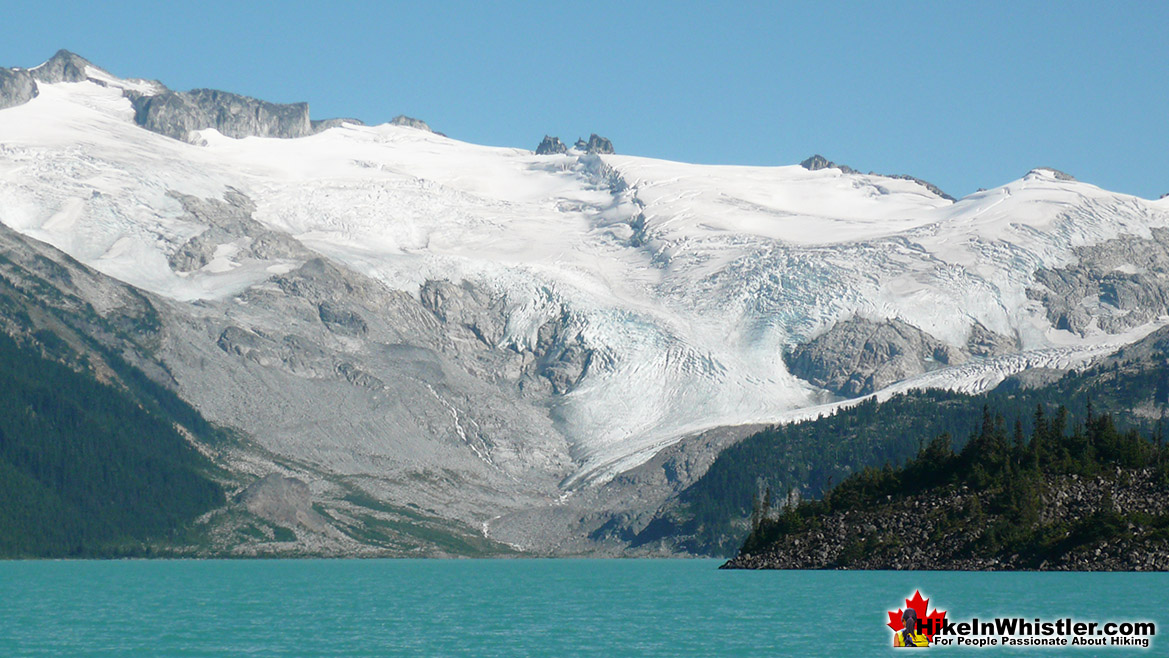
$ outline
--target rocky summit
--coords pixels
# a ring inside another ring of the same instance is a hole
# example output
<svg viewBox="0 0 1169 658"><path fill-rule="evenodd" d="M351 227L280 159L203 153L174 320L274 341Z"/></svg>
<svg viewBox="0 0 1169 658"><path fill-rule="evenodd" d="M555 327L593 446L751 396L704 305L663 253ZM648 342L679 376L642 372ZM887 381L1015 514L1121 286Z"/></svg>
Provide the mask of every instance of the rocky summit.
<svg viewBox="0 0 1169 658"><path fill-rule="evenodd" d="M608 138L601 137L594 133L590 135L587 141L579 137L574 146L575 150L590 154L613 154L614 152L612 143Z"/></svg>
<svg viewBox="0 0 1169 658"><path fill-rule="evenodd" d="M562 154L567 152L567 146L562 143L559 138L545 135L535 152L538 155L545 155Z"/></svg>

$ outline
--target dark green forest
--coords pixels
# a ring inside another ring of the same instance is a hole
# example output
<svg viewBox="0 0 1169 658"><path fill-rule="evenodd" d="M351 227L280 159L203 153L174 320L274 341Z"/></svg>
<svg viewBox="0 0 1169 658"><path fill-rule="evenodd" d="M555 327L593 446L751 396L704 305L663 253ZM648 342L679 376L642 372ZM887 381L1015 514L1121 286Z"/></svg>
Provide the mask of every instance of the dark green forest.
<svg viewBox="0 0 1169 658"><path fill-rule="evenodd" d="M1066 428L1085 421L1090 405L1099 413L1110 413L1118 428L1134 428L1150 434L1160 432L1158 421L1132 411L1143 406L1149 411L1164 411L1169 393L1169 367L1162 351L1152 355L1125 361L1123 352L1107 364L1068 374L1055 383L1026 390L1009 382L988 393L975 396L945 391L913 391L878 404L873 397L820 419L768 428L724 450L705 475L681 493L679 506L651 522L638 541L649 542L666 535L682 536L682 547L697 553L727 555L735 553L748 533L746 521L758 496L768 487L775 492L796 491L801 498L820 498L827 489L867 467L898 466L915 456L933 438L943 434L951 436L954 449L961 450L980 429L983 406L1012 425L1018 419L1025 434L1033 432L1036 407L1054 416L1061 405L1067 409Z"/></svg>
<svg viewBox="0 0 1169 658"><path fill-rule="evenodd" d="M20 346L6 335L0 335L0 557L94 557L149 554L148 542L173 538L190 520L224 502L224 490L209 477L212 465L189 445L173 424L179 422L198 435L209 436L214 430L191 407L112 353L103 355L121 380L111 386L45 357L35 348Z"/></svg>
<svg viewBox="0 0 1169 658"><path fill-rule="evenodd" d="M1084 519L1041 521L1042 491L1053 476L1068 475L1091 477L1121 469L1155 468L1157 482L1169 484L1169 452L1160 436L1142 436L1135 428L1121 432L1110 415L1095 414L1086 408L1084 421L1071 427L1069 410L1062 406L1049 418L1040 404L1034 411L1030 436L1026 437L1020 420L1009 431L1003 417L984 406L979 430L957 454L947 433L934 438L902 467L867 468L853 475L826 493L822 499L786 506L777 517L771 514L768 493L752 515L752 530L743 544L742 553L755 553L787 536L816 528L822 516L855 510L870 511L926 491L939 496L960 487L974 494L958 514L948 514L935 531L940 533L989 526L966 551L971 555L1019 555L1033 567L1099 541L1120 536L1133 528L1151 529L1150 539L1169 540L1169 514L1122 513L1105 503ZM844 563L864 552L864 544L850 547L856 555L841 555Z"/></svg>

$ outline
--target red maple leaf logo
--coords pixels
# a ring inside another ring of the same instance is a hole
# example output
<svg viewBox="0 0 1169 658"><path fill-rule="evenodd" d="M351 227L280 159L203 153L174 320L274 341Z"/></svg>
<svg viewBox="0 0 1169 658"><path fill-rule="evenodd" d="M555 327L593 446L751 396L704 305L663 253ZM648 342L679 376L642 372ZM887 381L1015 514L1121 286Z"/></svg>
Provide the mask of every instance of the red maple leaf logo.
<svg viewBox="0 0 1169 658"><path fill-rule="evenodd" d="M912 599L905 599L906 606L913 609L917 615L917 619L921 622L921 632L932 642L935 632L940 629L946 615L946 611L939 611L935 608L927 617L926 611L930 599L923 599L918 589ZM904 629L903 618L904 608L899 608L896 612L888 611L889 621L887 625L896 632Z"/></svg>

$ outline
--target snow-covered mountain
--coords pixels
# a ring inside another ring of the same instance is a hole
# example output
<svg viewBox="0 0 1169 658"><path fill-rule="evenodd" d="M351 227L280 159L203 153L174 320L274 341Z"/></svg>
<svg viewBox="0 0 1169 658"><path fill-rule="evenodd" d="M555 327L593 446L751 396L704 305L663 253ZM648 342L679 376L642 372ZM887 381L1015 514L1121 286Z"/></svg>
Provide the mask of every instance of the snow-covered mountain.
<svg viewBox="0 0 1169 658"><path fill-rule="evenodd" d="M511 542L547 548L556 537L518 527L538 523L531 510L552 509L704 430L801 417L857 396L931 385L980 391L1029 366L1071 367L1091 356L1138 339L1168 321L1169 203L1112 193L1047 168L953 202L916 180L855 173L841 168L708 166L576 151L549 155L469 144L412 126L310 121L307 106L278 106L218 92L178 94L155 82L120 79L67 52L36 69L0 73L0 222L148 295L162 315L162 338L152 348L178 392L211 419L244 431L262 451L223 457L230 468L318 474L314 494L328 497L331 478L357 484L376 497L479 525Z"/></svg>

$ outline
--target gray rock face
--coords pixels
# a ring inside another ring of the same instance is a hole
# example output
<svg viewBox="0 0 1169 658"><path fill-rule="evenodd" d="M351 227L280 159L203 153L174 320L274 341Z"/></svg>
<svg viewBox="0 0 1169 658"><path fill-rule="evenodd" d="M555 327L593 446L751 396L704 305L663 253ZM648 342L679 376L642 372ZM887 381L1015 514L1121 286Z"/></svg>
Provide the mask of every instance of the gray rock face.
<svg viewBox="0 0 1169 658"><path fill-rule="evenodd" d="M307 251L288 235L268 230L251 218L255 208L251 200L236 190L228 188L223 200L203 199L173 192L169 195L181 203L185 212L184 219L208 225L207 230L191 238L169 257L169 263L176 272L192 272L209 264L219 248L230 246L236 260L251 258L265 260L276 258L297 259L307 258Z"/></svg>
<svg viewBox="0 0 1169 658"><path fill-rule="evenodd" d="M989 357L1012 353L1019 349L1018 340L991 331L976 320L972 329L971 334L967 341L966 350L970 355L977 357Z"/></svg>
<svg viewBox="0 0 1169 658"><path fill-rule="evenodd" d="M489 293L467 283L456 285L448 281L427 280L422 286L419 294L423 306L432 312L443 323L460 325L469 330L480 343L487 347L495 347L500 345L506 329L505 305L502 300L492 298Z"/></svg>
<svg viewBox="0 0 1169 658"><path fill-rule="evenodd" d="M586 346L578 330L574 329L570 318L565 313L560 318L546 322L538 331L538 340L534 351L537 358L533 368L528 371L544 378L550 383L554 394L564 394L576 387L587 374L594 355L593 351Z"/></svg>
<svg viewBox="0 0 1169 658"><path fill-rule="evenodd" d="M354 118L333 118L321 120L310 120L311 129L314 134L336 127L340 127L345 124L366 125L361 120Z"/></svg>
<svg viewBox="0 0 1169 658"><path fill-rule="evenodd" d="M1118 333L1150 321L1169 312L1169 229L1153 228L1151 239L1129 236L1114 239L1092 246L1076 248L1073 252L1079 261L1064 268L1036 270L1035 274L1036 286L1027 290L1028 297L1043 302L1049 319L1056 328L1084 335L1094 326L1107 333Z"/></svg>
<svg viewBox="0 0 1169 658"><path fill-rule="evenodd" d="M27 70L19 69L10 69L0 68L0 109L18 106L28 102L40 93L33 77Z"/></svg>
<svg viewBox="0 0 1169 658"><path fill-rule="evenodd" d="M305 136L313 133L309 117L309 109L306 103L281 105L216 90L198 89L187 92L166 91L152 96L126 92L135 110L135 121L143 128L187 142L192 131L214 128L228 137L241 138L250 136L292 138Z"/></svg>
<svg viewBox="0 0 1169 658"><path fill-rule="evenodd" d="M495 298L485 291L466 282L456 285L448 281L427 280L420 290L421 304L434 314L437 319L452 331L453 344L445 350L457 353L465 342L458 338L461 333L484 348L492 350L506 361L483 362L485 376L513 383L524 395L563 394L570 392L586 375L594 359L599 357L585 344L578 325L571 314L562 311L559 317L547 321L538 329L536 343L530 350L513 346L502 350L507 321L506 306L502 299Z"/></svg>
<svg viewBox="0 0 1169 658"><path fill-rule="evenodd" d="M538 155L562 154L567 152L567 146L560 141L559 137L554 137L545 135L535 152Z"/></svg>
<svg viewBox="0 0 1169 658"><path fill-rule="evenodd" d="M324 518L312 508L312 497L308 484L298 479L271 474L248 486L240 495L240 500L251 513L273 523L290 529L300 526L319 532L325 531L328 525Z"/></svg>
<svg viewBox="0 0 1169 658"><path fill-rule="evenodd" d="M426 131L427 132L434 132L425 121L404 115L398 115L390 121L391 125L408 127Z"/></svg>
<svg viewBox="0 0 1169 658"><path fill-rule="evenodd" d="M578 138L574 146L577 150L585 152L589 154L611 154L615 153L611 140L592 133L587 143L583 138Z"/></svg>
<svg viewBox="0 0 1169 658"><path fill-rule="evenodd" d="M164 90L155 96L131 91L124 92L135 109L135 121L144 128L187 142L191 131L214 128L226 136L237 138L252 136L292 138L314 134L347 123L364 124L358 119L342 118L311 121L306 103L277 104L217 90L199 89L183 92L175 92L158 85ZM43 64L31 70L0 69L0 109L23 104L38 94L36 83L82 82L90 79L86 68L93 66L88 60L62 49ZM393 123L429 130L425 123L408 117L397 117Z"/></svg>
<svg viewBox="0 0 1169 658"><path fill-rule="evenodd" d="M953 365L964 361L963 353L898 319L879 323L858 318L838 323L822 335L793 349L786 357L789 369L793 374L818 386L847 397L866 395L896 382L942 365Z"/></svg>
<svg viewBox="0 0 1169 658"><path fill-rule="evenodd" d="M66 50L59 50L54 56L41 65L29 71L37 81L49 84L64 82L83 82L89 79L86 68L92 64L87 60Z"/></svg>
<svg viewBox="0 0 1169 658"><path fill-rule="evenodd" d="M328 302L324 302L318 306L318 316L328 329L336 333L353 336L362 336L368 333L368 326L360 314L339 304Z"/></svg>
<svg viewBox="0 0 1169 658"><path fill-rule="evenodd" d="M816 154L799 163L801 166L811 171L815 171L830 168L835 168L840 169L844 174L860 173L845 165L834 163L821 155Z"/></svg>
<svg viewBox="0 0 1169 658"><path fill-rule="evenodd" d="M589 154L612 154L615 152L611 142L608 138L601 137L596 134L591 134L589 139L586 145L586 149Z"/></svg>

